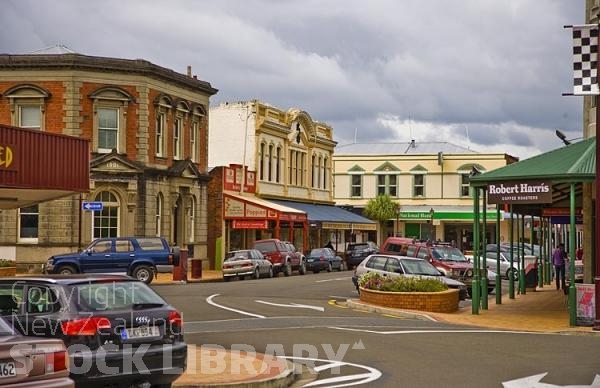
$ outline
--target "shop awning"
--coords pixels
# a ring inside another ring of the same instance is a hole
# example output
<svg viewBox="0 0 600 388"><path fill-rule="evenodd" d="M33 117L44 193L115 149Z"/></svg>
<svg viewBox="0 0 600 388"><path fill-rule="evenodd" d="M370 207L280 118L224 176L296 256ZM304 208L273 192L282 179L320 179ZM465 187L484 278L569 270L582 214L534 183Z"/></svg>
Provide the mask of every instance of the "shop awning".
<svg viewBox="0 0 600 388"><path fill-rule="evenodd" d="M339 207L331 205L310 204L298 202L290 201L271 200L270 202L274 202L284 206L297 209L306 213L308 217L308 221L312 223L321 223L321 228L326 229L366 230L376 230L377 225L374 221Z"/></svg>
<svg viewBox="0 0 600 388"><path fill-rule="evenodd" d="M471 221L474 219L473 208L472 206L439 206L417 205L406 205L400 207L399 220L404 221L411 220L431 220L431 209L433 209L433 220L459 220ZM490 220L496 218L496 208L492 209L488 208L486 215L487 219ZM504 212L501 210L501 219L504 219Z"/></svg>
<svg viewBox="0 0 600 388"><path fill-rule="evenodd" d="M224 193L224 219L276 219L288 221L304 221L308 218L306 212L271 201L264 200L253 195L242 195L230 193Z"/></svg>

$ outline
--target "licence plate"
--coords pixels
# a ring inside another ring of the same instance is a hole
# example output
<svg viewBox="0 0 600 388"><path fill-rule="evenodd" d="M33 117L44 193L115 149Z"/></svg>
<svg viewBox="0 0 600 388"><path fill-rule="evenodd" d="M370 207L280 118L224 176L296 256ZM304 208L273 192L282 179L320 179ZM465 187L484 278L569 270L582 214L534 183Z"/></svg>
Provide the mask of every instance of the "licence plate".
<svg viewBox="0 0 600 388"><path fill-rule="evenodd" d="M0 362L0 378L3 377L7 377L16 376L16 370L15 363L11 361L9 362Z"/></svg>
<svg viewBox="0 0 600 388"><path fill-rule="evenodd" d="M160 335L159 328L156 326L140 326L142 327L130 328L126 328L121 331L121 338L126 340L129 339L143 338L152 337L159 337Z"/></svg>

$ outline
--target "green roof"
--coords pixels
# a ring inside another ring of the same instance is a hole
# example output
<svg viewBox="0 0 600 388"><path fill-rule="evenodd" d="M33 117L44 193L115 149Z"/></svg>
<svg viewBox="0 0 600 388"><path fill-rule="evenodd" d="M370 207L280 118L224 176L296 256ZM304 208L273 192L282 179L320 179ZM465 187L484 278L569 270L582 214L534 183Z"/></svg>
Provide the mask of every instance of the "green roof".
<svg viewBox="0 0 600 388"><path fill-rule="evenodd" d="M579 182L595 180L596 146L596 139L593 137L588 139L559 148L512 164L471 177L470 182L472 186L481 186L491 182L530 179L550 180L554 182Z"/></svg>

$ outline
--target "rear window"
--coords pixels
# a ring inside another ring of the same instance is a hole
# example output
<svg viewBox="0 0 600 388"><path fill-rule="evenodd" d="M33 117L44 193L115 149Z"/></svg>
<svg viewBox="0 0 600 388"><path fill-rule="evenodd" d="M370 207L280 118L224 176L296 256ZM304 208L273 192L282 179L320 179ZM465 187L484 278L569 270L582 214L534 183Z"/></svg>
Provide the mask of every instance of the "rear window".
<svg viewBox="0 0 600 388"><path fill-rule="evenodd" d="M162 240L158 238L139 238L137 239L138 245L139 245L141 250L163 250L165 249L163 245L163 240Z"/></svg>
<svg viewBox="0 0 600 388"><path fill-rule="evenodd" d="M138 307L154 306L159 307L167 304L158 294L145 284L141 282L108 282L106 283L91 283L76 285L74 287L75 291L72 295L77 295L77 303L80 309L87 311L101 311L125 309L134 309Z"/></svg>
<svg viewBox="0 0 600 388"><path fill-rule="evenodd" d="M271 252L276 251L275 244L274 242L270 241L268 242L259 242L255 243L255 247L254 248L262 252Z"/></svg>
<svg viewBox="0 0 600 388"><path fill-rule="evenodd" d="M226 261L230 261L247 259L250 255L250 251L233 251L227 253Z"/></svg>
<svg viewBox="0 0 600 388"><path fill-rule="evenodd" d="M350 245L348 246L348 250L366 250L370 246L366 243L362 244L358 244Z"/></svg>
<svg viewBox="0 0 600 388"><path fill-rule="evenodd" d="M432 254L435 258L439 260L446 261L467 262L467 259L459 249L452 247L433 247L432 250Z"/></svg>

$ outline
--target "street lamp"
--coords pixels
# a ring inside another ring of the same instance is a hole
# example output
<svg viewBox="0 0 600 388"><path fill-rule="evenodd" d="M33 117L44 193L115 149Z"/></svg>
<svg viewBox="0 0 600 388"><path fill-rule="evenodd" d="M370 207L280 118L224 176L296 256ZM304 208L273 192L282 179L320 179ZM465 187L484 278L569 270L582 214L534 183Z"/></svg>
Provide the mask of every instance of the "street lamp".
<svg viewBox="0 0 600 388"><path fill-rule="evenodd" d="M430 208L429 212L430 218L430 227L429 234L431 241L432 241L436 240L433 238L433 221L435 212L433 208Z"/></svg>

